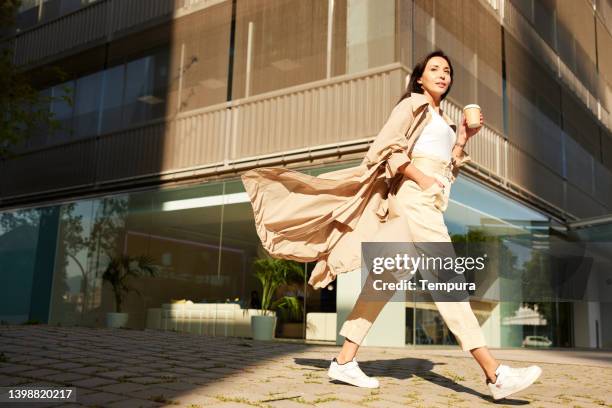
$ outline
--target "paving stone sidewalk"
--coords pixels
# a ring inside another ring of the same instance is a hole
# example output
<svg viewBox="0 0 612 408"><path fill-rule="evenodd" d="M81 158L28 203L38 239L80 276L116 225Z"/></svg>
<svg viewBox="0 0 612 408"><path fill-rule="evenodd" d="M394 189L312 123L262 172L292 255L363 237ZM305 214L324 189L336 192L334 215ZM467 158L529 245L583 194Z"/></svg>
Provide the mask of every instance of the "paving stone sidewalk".
<svg viewBox="0 0 612 408"><path fill-rule="evenodd" d="M195 334L149 331L51 327L42 326L0 326L0 386L77 386L77 404L19 403L15 407L74 406L103 407L187 407L191 408L270 407L278 408L343 407L463 407L528 405L535 407L612 407L612 352L515 350L494 350L494 354L507 363L522 367L536 361L545 373L534 386L512 398L496 403L489 397L480 370L468 354L456 349L362 347L357 357L364 372L380 378L381 388L376 391L330 382L326 375L329 360L338 352L338 346L280 342L259 342L248 339L200 336Z"/></svg>

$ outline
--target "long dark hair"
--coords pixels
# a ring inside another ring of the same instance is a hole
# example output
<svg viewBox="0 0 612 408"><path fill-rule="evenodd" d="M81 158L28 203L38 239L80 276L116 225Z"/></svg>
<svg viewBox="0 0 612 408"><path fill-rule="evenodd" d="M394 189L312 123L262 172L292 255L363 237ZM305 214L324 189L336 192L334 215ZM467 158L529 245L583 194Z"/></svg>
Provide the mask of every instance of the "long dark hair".
<svg viewBox="0 0 612 408"><path fill-rule="evenodd" d="M422 85L417 83L417 81L423 74L426 66L429 60L434 57L440 57L445 59L449 65L450 71L451 81L445 93L441 96L441 100L443 100L451 90L453 82L453 68L449 57L442 51L438 49L428 54L420 61L413 68L409 83L405 92L399 100L398 104L404 99L408 97L413 93L423 93Z"/></svg>

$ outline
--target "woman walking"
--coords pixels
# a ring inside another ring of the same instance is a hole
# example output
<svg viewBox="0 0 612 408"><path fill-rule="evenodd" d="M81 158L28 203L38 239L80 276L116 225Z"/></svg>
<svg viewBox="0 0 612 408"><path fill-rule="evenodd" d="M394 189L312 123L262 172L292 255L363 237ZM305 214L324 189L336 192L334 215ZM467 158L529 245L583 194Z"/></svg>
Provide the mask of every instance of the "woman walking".
<svg viewBox="0 0 612 408"><path fill-rule="evenodd" d="M305 262L317 262L308 282L315 288L325 287L340 273L361 268L360 244L371 240L374 235L392 237L394 241L431 242L451 242L443 217L451 187L461 166L471 159L463 149L480 128L468 129L465 117L458 128L439 106L451 89L454 71L450 60L442 51L434 51L414 67L408 87L369 149L360 166L324 174L314 177L283 168L262 168L249 171L242 176L253 205L256 227L265 249L273 256ZM541 375L540 367L514 368L498 363L487 349L482 331L468 301L458 302L435 302L440 314L464 351L469 351L482 369L494 399L500 399L525 389ZM379 388L379 381L362 372L355 358L359 347L386 302L367 300L367 283L340 331L345 340L339 354L332 360L328 372L330 378L360 387Z"/></svg>

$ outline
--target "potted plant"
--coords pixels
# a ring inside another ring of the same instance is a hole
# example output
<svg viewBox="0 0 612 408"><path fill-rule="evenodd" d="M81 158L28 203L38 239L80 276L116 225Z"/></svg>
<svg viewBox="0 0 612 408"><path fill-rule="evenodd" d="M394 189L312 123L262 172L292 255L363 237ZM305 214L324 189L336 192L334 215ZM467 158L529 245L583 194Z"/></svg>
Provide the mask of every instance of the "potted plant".
<svg viewBox="0 0 612 408"><path fill-rule="evenodd" d="M285 296L275 300L273 298L276 291L280 286L299 281L303 282L305 278L305 274L303 266L296 262L282 259L266 258L259 258L254 263L254 276L258 279L262 286L261 311L261 315L251 317L251 323L253 339L258 340L272 340L274 337L277 317L272 314L272 310L287 310L294 314L301 312L301 306L298 299L293 296Z"/></svg>
<svg viewBox="0 0 612 408"><path fill-rule="evenodd" d="M157 269L151 258L144 256L133 257L125 254L115 257L110 257L110 261L102 276L103 281L108 282L111 286L114 294L115 302L115 313L107 313L107 327L112 328L124 327L127 323L128 319L128 314L122 312L123 301L129 292L134 292L139 293L130 283L131 279L140 277L146 275L155 276Z"/></svg>
<svg viewBox="0 0 612 408"><path fill-rule="evenodd" d="M303 318L303 309L302 305L303 297L289 296L284 296L277 302L275 302L275 307L273 307L277 312L277 316L282 324L277 329L276 334L286 338L302 338L303 336L304 325Z"/></svg>

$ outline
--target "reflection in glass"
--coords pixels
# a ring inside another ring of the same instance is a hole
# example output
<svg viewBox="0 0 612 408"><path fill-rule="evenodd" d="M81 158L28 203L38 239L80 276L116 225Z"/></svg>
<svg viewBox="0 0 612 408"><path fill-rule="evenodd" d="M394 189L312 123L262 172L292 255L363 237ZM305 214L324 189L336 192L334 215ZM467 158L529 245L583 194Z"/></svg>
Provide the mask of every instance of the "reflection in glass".
<svg viewBox="0 0 612 408"><path fill-rule="evenodd" d="M61 212L51 315L53 323L104 326L106 312L114 311L114 297L109 285L101 281L101 276L113 256L150 257L158 270L155 276L142 276L130 282L138 292L129 294L125 300L124 309L129 315L128 327L186 331L202 334L250 336L250 316L257 313L257 298L261 299L261 287L253 275L253 260L267 256L256 232L250 203L241 183L235 180L196 186L135 193L63 205ZM479 283L487 290L472 301L472 308L493 346L526 347L541 346L547 337L553 346L571 346L572 305L560 302L500 302L501 294L509 290L516 296L529 297L529 285L503 277L518 271L540 281L538 285L550 285L551 275L543 272L531 248L549 237L549 222L546 217L461 176L453 186L450 205L445 215L453 241L497 243L494 267L498 272L494 281ZM301 316L278 313L277 336L335 341L335 284L324 290L313 291L305 282L279 287L274 297L296 296L302 308ZM406 341L412 344L451 345L457 343L431 302L416 302L407 300ZM348 164L306 171L312 174L335 170ZM536 310L540 317L526 319L526 309ZM315 264L305 264L309 274Z"/></svg>
<svg viewBox="0 0 612 408"><path fill-rule="evenodd" d="M95 268L92 268L92 248L91 233L93 226L93 210L100 203L96 201L83 201L62 205L60 212L60 221L51 301L50 324L74 325L79 324L87 324L87 319L83 316L93 308L92 297L95 280Z"/></svg>
<svg viewBox="0 0 612 408"><path fill-rule="evenodd" d="M50 324L101 326L105 320L105 313L114 309L113 298L104 295L101 277L103 272L111 259L121 254L123 250L124 232L128 206L128 196L115 196L98 200L84 201L62 205L61 211L50 315Z"/></svg>
<svg viewBox="0 0 612 408"><path fill-rule="evenodd" d="M40 220L40 214L37 209L21 210L0 213L0 263L2 267L0 271L0 309L3 313L0 317L0 322L15 324L19 324L28 320L30 312L31 295L38 240Z"/></svg>
<svg viewBox="0 0 612 408"><path fill-rule="evenodd" d="M462 176L452 186L450 204L444 216L453 242L487 242L489 246L496 242L497 252L490 257L494 263L490 265L495 271L493 281L477 282L483 296L472 299L471 305L492 346L511 347L528 347L571 346L571 308L569 303L557 302L547 302L525 303L500 301L506 292L514 297L534 298L529 292L531 287L544 288L553 286L552 271L543 270L534 250L549 240L550 221L544 216ZM417 344L456 344L453 336L449 333L432 304L408 302L406 342ZM513 276L530 277L530 282L523 282L519 279L505 279Z"/></svg>

